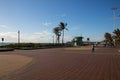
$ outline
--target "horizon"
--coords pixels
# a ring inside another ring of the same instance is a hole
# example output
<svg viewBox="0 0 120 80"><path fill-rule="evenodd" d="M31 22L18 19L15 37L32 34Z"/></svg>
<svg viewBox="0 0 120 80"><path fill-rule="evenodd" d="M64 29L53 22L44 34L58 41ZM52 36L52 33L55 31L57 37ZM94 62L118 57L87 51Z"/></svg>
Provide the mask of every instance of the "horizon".
<svg viewBox="0 0 120 80"><path fill-rule="evenodd" d="M55 36L53 32L52 32L54 27L56 27L58 26L60 22L64 22L68 24L67 29L68 27L68 31L65 31L65 42L71 41L74 37L78 36L82 36L84 37L83 41L86 41L88 37L89 39L90 37L90 41L100 41L104 40L104 33L107 32L112 33L114 29L113 18L113 11L110 9L113 7L117 7L118 9L116 13L117 16L120 15L120 1L118 0L97 0L99 1L93 0L90 1L86 0L69 0L71 1L65 0L50 0L52 1L44 0L0 0L0 25L0 41L2 37L3 38L6 40L3 42L13 42L17 43L18 41L18 30L20 30L21 34L20 33L21 38L20 42L35 43L53 43L53 35L55 39ZM116 28L120 28L120 16L116 21Z"/></svg>

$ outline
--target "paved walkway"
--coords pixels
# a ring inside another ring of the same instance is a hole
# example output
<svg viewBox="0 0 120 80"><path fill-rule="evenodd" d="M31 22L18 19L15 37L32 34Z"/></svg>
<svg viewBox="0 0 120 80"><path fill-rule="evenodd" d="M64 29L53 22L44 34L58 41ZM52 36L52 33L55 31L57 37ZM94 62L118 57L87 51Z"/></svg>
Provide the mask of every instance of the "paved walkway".
<svg viewBox="0 0 120 80"><path fill-rule="evenodd" d="M15 54L29 56L34 58L34 60L32 64L23 69L12 74L8 76L3 76L5 77L0 79L1 80L120 80L120 56L116 49L112 48L98 48L94 53L90 53L92 52L88 50L84 51L69 51L62 49L52 49L34 50L19 51L11 52L6 52L3 54Z"/></svg>

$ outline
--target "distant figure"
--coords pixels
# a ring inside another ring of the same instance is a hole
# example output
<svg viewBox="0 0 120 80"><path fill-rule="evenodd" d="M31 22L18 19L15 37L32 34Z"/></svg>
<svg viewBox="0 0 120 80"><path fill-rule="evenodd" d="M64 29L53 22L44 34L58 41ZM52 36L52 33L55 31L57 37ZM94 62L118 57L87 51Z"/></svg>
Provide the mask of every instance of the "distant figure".
<svg viewBox="0 0 120 80"><path fill-rule="evenodd" d="M92 46L92 52L94 52L95 48L94 43Z"/></svg>

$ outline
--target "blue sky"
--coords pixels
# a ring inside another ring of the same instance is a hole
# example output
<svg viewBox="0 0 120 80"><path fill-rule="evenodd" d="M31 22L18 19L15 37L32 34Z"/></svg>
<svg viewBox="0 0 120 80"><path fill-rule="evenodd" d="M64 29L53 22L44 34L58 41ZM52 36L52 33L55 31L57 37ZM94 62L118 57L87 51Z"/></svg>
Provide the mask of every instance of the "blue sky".
<svg viewBox="0 0 120 80"><path fill-rule="evenodd" d="M57 27L61 21L64 22L65 22L69 25L66 27L70 30L65 32L65 41L69 41L72 40L73 37L82 35L84 38L85 41L87 37L89 37L91 41L100 41L104 39L104 33L107 32L112 32L113 30L113 13L111 9L114 6L118 8L117 13L115 14L119 15L120 13L120 0L0 0L0 38L4 37L6 42L17 42L17 31L20 30L21 32L21 42L38 42L42 43L47 42L52 42L52 36L54 35L52 31L54 27ZM116 22L117 22L117 28L120 28L120 19L118 18Z"/></svg>

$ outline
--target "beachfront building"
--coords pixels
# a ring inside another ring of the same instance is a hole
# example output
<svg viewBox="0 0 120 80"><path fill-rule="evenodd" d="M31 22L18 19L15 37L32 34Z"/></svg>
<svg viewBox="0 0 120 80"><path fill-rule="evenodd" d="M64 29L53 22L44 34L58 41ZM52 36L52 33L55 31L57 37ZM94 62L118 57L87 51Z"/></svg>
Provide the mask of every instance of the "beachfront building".
<svg viewBox="0 0 120 80"><path fill-rule="evenodd" d="M75 46L82 46L83 44L83 39L82 41L83 37L81 36L76 36L78 37L74 37L72 41L74 47Z"/></svg>

